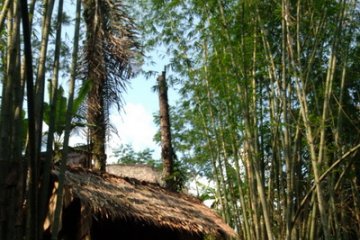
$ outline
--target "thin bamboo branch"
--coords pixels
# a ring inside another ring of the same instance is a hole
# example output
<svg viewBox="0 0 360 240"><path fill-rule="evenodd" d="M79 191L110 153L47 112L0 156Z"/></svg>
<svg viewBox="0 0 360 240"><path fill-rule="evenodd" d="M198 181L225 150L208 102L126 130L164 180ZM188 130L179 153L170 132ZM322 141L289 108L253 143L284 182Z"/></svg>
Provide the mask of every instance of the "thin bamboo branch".
<svg viewBox="0 0 360 240"><path fill-rule="evenodd" d="M81 13L81 0L77 0L76 5L76 16L74 34L74 43L72 55L72 60L70 76L70 82L69 97L67 109L66 114L64 143L63 144L63 151L60 168L59 177L59 181L55 211L54 216L54 220L52 228L52 235L51 240L58 240L58 235L60 220L60 216L62 212L63 196L65 176L66 165L66 161L68 152L68 147L71 128L71 122L73 111L74 96L77 67L80 31ZM59 0L59 7L62 11L63 4L63 0Z"/></svg>
<svg viewBox="0 0 360 240"><path fill-rule="evenodd" d="M323 181L327 176L330 173L336 168L353 153L357 152L358 149L360 149L360 143L349 150L333 163L319 178L319 182ZM303 209L309 198L312 194L313 192L316 188L316 184L313 184L312 186L305 196L302 200L298 209L298 210L295 215L293 221L293 223L295 223L300 213Z"/></svg>
<svg viewBox="0 0 360 240"><path fill-rule="evenodd" d="M9 8L10 4L13 1L9 0L5 0L4 4L3 2L3 7L0 14L0 33L2 30L3 26L7 12Z"/></svg>
<svg viewBox="0 0 360 240"><path fill-rule="evenodd" d="M21 11L23 30L24 46L24 50L26 70L26 74L27 96L28 118L29 124L28 123L29 140L28 149L30 160L30 184L29 182L30 190L29 204L30 208L30 215L31 223L33 224L30 228L32 239L38 239L38 234L36 222L37 209L36 207L38 203L37 198L38 174L37 172L38 160L36 157L36 144L35 121L35 117L36 105L34 104L33 77L33 73L31 37L30 26L29 21L27 0L21 0Z"/></svg>

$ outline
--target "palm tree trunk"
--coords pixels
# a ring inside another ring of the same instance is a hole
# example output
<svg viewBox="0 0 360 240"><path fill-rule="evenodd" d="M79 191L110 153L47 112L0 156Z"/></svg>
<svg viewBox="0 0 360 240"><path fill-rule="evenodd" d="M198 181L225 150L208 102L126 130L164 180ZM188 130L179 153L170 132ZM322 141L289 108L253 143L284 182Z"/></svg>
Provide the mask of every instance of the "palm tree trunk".
<svg viewBox="0 0 360 240"><path fill-rule="evenodd" d="M159 96L160 112L160 123L161 145L161 156L163 164L163 170L162 177L165 183L165 187L171 190L176 191L176 186L173 178L174 158L174 154L172 146L170 118L169 113L169 109L167 89L166 76L165 70L157 79L158 83Z"/></svg>
<svg viewBox="0 0 360 240"><path fill-rule="evenodd" d="M99 0L90 0L85 2L84 7L84 17L87 29L87 35L86 58L88 66L87 73L87 79L92 82L88 97L88 113L87 117L89 128L89 138L93 163L93 169L101 171L105 171L106 161L105 147L106 135L105 110L104 99L104 90L103 85L105 81L106 75L104 64L104 53L103 46L101 45L102 37L101 30L102 32L101 25L100 4Z"/></svg>
<svg viewBox="0 0 360 240"><path fill-rule="evenodd" d="M98 86L92 85L92 86L89 92L90 96L88 100L88 119L89 129L90 145L92 149L91 151L93 163L93 169L101 171L105 171L106 161L105 147L106 135L105 117L104 106L104 101L101 96L103 91L101 84L95 84Z"/></svg>

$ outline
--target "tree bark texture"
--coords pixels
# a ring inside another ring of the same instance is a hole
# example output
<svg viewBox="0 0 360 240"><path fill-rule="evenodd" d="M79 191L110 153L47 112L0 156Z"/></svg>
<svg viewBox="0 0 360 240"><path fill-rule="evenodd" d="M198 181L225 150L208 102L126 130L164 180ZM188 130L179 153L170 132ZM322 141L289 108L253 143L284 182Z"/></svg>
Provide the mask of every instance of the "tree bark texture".
<svg viewBox="0 0 360 240"><path fill-rule="evenodd" d="M100 11L101 13L99 1L93 1L89 0L84 6L84 17L87 29L87 39L86 60L88 65L87 74L88 78L91 82L91 86L88 97L88 114L89 134L93 165L93 169L103 171L105 171L106 161L105 149L106 131L104 101L103 94L104 90L103 86L106 79L106 72L104 64L104 52L103 45L99 43L103 36L100 21L101 18Z"/></svg>
<svg viewBox="0 0 360 240"><path fill-rule="evenodd" d="M161 147L161 156L163 163L163 179L165 183L165 187L171 190L175 190L174 180L172 175L174 166L174 153L172 148L171 137L171 129L169 112L169 108L167 90L166 75L165 71L157 78L159 90L160 117L160 121Z"/></svg>

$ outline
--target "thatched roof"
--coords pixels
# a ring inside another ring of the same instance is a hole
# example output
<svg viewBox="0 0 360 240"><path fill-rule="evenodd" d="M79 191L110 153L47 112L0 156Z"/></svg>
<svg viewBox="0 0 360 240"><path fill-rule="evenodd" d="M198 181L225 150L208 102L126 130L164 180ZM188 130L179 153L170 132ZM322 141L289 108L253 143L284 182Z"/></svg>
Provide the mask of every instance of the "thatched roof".
<svg viewBox="0 0 360 240"><path fill-rule="evenodd" d="M149 182L151 183L162 184L161 177L161 173L152 167L148 165L144 164L112 164L106 166L106 172L120 177L135 178L141 181Z"/></svg>
<svg viewBox="0 0 360 240"><path fill-rule="evenodd" d="M118 177L107 173L100 173L82 169L74 169L66 171L65 180L65 198L70 199L78 198L82 206L86 206L94 214L102 218L114 220L139 221L161 228L164 227L179 231L189 232L193 234L208 235L212 235L218 237L231 237L235 236L235 232L218 216L213 211L202 204L200 200L187 195L168 191L158 185L134 179Z"/></svg>

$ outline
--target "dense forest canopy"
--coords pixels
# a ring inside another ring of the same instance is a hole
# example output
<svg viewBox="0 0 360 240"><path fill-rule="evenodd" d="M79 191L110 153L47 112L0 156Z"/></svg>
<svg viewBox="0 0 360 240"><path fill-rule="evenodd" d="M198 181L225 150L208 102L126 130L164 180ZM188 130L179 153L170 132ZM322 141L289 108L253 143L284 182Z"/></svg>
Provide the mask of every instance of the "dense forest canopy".
<svg viewBox="0 0 360 240"><path fill-rule="evenodd" d="M63 10L64 1L45 0L41 1L3 0L0 4L0 72L1 86L0 139L0 239L39 239L42 235L42 224L46 210L46 193L53 161L53 151L62 148L61 172L64 172L70 131L75 127L87 129L96 170L104 170L106 161L104 146L109 129L108 122L109 107L115 103L121 108L121 97L137 63L147 59L148 52L160 45L166 48L171 61L167 67L169 84L179 90L180 99L170 112L173 145L181 175L188 173L204 176L214 183L214 187L206 187L201 193L203 199L214 198L213 206L237 232L240 239L360 239L360 84L359 3L355 0L210 0L154 0L129 2L117 0L78 0L74 3L65 2L68 8L74 8L74 15L67 15ZM75 34L67 42L62 31L65 26ZM47 148L45 160L40 161L41 148ZM50 127L46 134L41 131L44 121ZM60 86L59 79L66 79L66 87ZM61 142L54 143L57 135L62 135ZM59 198L62 194L60 183ZM55 223L54 232L59 228ZM60 210L54 216L59 217Z"/></svg>

